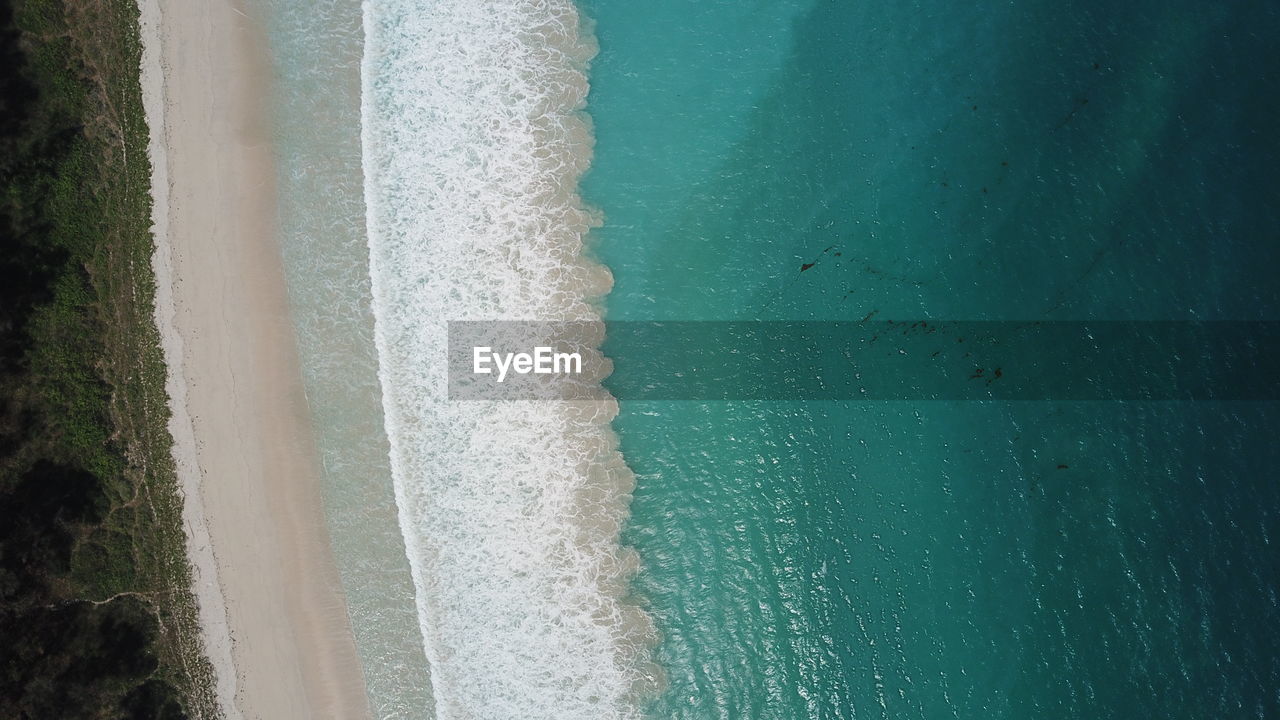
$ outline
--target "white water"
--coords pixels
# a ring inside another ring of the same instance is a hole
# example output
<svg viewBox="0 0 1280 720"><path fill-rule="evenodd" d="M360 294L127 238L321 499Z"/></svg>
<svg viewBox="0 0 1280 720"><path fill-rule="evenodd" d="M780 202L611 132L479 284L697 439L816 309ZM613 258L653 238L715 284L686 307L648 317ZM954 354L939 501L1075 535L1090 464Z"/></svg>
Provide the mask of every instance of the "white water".
<svg viewBox="0 0 1280 720"><path fill-rule="evenodd" d="M643 612L623 601L636 559L617 542L633 483L608 424L616 410L612 403L450 402L446 401L446 321L468 319L593 320L599 317L591 302L610 287L608 271L581 258L582 238L593 222L576 195L577 181L590 159L591 132L582 111L587 85L583 69L594 50L570 1L381 0L364 3L365 51L362 69L362 140L376 344L395 491L439 718L594 720L637 717L636 696L653 685L654 672L647 661L653 633Z"/></svg>
<svg viewBox="0 0 1280 720"><path fill-rule="evenodd" d="M273 68L272 98L280 240L305 387L321 468L327 524L374 718L378 720L427 720L434 717L428 668L420 636L411 573L398 521L383 419L373 327L361 164L360 117L360 66L363 53L360 0L251 0L249 12L265 22Z"/></svg>

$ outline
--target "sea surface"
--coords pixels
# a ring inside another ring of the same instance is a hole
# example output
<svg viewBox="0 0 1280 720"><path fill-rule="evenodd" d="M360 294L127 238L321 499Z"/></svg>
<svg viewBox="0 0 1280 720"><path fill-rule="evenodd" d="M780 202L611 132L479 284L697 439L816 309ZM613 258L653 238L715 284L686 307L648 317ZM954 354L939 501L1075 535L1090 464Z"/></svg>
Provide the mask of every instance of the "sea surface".
<svg viewBox="0 0 1280 720"><path fill-rule="evenodd" d="M442 390L446 320L967 321L1280 321L1280 51L1280 6L1266 2L1020 0L1005 4L688 0L477 3L472 0L260 0L275 61L282 237L307 388L324 463L328 516L375 716L380 718L782 720L853 718L1266 718L1280 716L1280 484L1276 402L871 401L632 401L584 407L531 402L449 403ZM1116 364L1110 375L1138 379L1152 368Z"/></svg>

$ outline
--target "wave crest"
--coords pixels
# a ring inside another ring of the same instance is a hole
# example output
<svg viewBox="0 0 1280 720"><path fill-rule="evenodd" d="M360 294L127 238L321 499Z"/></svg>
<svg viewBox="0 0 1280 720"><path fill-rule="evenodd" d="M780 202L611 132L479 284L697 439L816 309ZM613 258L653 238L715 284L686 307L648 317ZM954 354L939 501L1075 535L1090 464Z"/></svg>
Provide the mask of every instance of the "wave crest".
<svg viewBox="0 0 1280 720"><path fill-rule="evenodd" d="M582 257L582 237L599 220L577 196L578 180L590 163L593 137L583 109L588 86L584 69L596 50L571 1L557 0L482 4L469 0L388 0L364 3L366 45L363 64L362 133L371 278L384 408L400 521L417 591L417 605L440 718L634 718L638 696L654 688L659 674L649 659L655 633L645 613L625 600L638 558L618 542L634 483L609 425L616 412L614 403L448 402L445 355L447 320L598 320L594 301L611 287L609 270Z"/></svg>

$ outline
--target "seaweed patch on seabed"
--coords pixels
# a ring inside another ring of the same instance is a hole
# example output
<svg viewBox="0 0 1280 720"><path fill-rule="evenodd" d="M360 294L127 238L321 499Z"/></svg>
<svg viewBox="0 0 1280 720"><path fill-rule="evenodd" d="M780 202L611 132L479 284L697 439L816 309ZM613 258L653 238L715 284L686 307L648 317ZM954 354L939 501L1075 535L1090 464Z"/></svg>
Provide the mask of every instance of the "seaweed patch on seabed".
<svg viewBox="0 0 1280 720"><path fill-rule="evenodd" d="M850 274L863 281L887 282L904 286L923 287L926 281L903 274L885 271L871 262L870 258L847 253L838 245L833 244L826 247L807 262L803 262L786 283L773 294L760 308L763 313L772 309L778 302L792 293L799 282L803 280L819 284L819 291L826 295L827 291L823 284L841 284L839 292L841 304L857 293L857 284L849 281ZM834 272L842 270L836 278L828 274L827 269Z"/></svg>

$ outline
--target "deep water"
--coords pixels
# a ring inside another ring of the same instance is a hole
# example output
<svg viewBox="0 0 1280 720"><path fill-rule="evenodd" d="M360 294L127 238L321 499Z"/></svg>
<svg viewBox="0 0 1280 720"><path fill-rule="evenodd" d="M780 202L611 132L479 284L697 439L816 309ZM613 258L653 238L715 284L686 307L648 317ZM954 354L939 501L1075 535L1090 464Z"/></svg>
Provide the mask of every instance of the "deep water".
<svg viewBox="0 0 1280 720"><path fill-rule="evenodd" d="M938 1L891 3L588 0L601 50L589 73L596 148L583 196L606 216L591 245L617 280L605 306L609 320L856 320L874 312L877 320L1277 320L1280 252L1280 52L1280 10L1274 2L1027 2L976 6ZM1276 539L1280 532L1275 403L891 402L624 402L616 424L628 464L639 475L626 539L643 558L635 592L656 621L667 685L648 710L661 719L1273 717L1280 713Z"/></svg>

